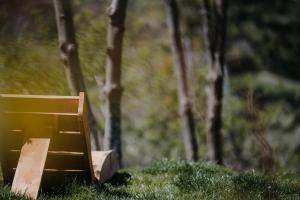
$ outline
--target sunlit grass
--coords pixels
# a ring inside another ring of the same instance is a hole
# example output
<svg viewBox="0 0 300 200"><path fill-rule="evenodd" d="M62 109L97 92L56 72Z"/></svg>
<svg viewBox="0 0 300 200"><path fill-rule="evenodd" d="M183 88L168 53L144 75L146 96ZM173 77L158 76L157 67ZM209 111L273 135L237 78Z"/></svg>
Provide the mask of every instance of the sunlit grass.
<svg viewBox="0 0 300 200"><path fill-rule="evenodd" d="M195 163L190 163L183 161L160 161L154 163L144 169L128 169L120 171L110 182L100 185L87 185L74 182L70 183L64 188L60 188L49 190L53 192L42 192L40 196L41 200L94 200L100 199L115 200L125 200L130 199L135 200L144 199L153 200L176 199L222 199L226 200L237 199L249 200L258 199L300 199L300 181L296 177L276 175L266 177L254 171L242 172L236 172L226 168L203 162ZM4 187L0 192L0 199L23 199L25 198L13 196L9 192L9 187Z"/></svg>

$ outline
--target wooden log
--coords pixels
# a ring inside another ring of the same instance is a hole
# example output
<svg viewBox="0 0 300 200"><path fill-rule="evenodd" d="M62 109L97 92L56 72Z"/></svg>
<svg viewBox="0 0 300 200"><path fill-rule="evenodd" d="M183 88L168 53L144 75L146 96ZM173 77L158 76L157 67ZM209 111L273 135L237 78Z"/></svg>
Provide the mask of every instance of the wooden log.
<svg viewBox="0 0 300 200"><path fill-rule="evenodd" d="M94 175L97 180L98 181L102 183L104 182L113 176L113 175L119 168L118 160L116 152L112 150L108 150L110 151L92 151L92 158L94 171Z"/></svg>

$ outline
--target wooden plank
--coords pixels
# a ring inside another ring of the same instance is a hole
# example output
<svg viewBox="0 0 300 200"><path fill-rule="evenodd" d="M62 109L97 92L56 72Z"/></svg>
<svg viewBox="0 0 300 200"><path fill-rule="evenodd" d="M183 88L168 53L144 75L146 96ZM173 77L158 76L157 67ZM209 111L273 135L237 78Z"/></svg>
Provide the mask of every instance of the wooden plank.
<svg viewBox="0 0 300 200"><path fill-rule="evenodd" d="M81 152L76 152L60 151L48 151L48 155L59 156L73 156L82 157L86 154L85 153ZM20 154L20 150L9 150L9 152L18 154L19 152ZM23 149L22 147L21 154Z"/></svg>
<svg viewBox="0 0 300 200"><path fill-rule="evenodd" d="M76 152L83 151L84 148L85 150L85 145L83 135L80 134L80 132L73 132L59 131L59 133L53 133L52 138L49 149L51 151L67 151ZM9 150L20 150L23 144L24 140L24 131L22 130L12 130L5 134L4 132L6 139L5 138L6 144L6 149Z"/></svg>
<svg viewBox="0 0 300 200"><path fill-rule="evenodd" d="M5 96L1 95L2 97L1 99L4 110L9 111L30 112L44 112L71 113L75 113L77 112L78 102L78 97L76 98L58 98L60 97L52 98L47 98L39 97L41 98L26 96L16 96L18 97Z"/></svg>
<svg viewBox="0 0 300 200"><path fill-rule="evenodd" d="M11 113L13 114L6 114L6 124L5 126L6 130L23 130L29 125L27 124L36 123L38 121L44 124L44 126L54 126L55 120L57 120L57 129L58 131L69 132L78 132L80 131L78 121L78 114L60 114L58 115L50 113L42 115L38 114L25 114L27 113L21 114L15 114Z"/></svg>
<svg viewBox="0 0 300 200"><path fill-rule="evenodd" d="M80 156L67 156L59 155L61 156L55 155L48 155L45 166L45 169L49 169L66 170L87 170L89 169L87 163L84 162L84 155Z"/></svg>
<svg viewBox="0 0 300 200"><path fill-rule="evenodd" d="M74 136L81 135L81 133L77 131L59 131L60 136L61 135L66 134L72 136L70 135Z"/></svg>
<svg viewBox="0 0 300 200"><path fill-rule="evenodd" d="M24 98L29 99L27 98L32 99L52 99L56 100L73 99L79 99L79 96L64 96L48 95L28 95L12 94L0 94L0 98L3 97L1 98L22 99Z"/></svg>
<svg viewBox="0 0 300 200"><path fill-rule="evenodd" d="M85 153L81 152L76 152L60 151L48 151L49 156L50 155L65 156L74 156L81 157L85 156Z"/></svg>
<svg viewBox="0 0 300 200"><path fill-rule="evenodd" d="M37 116L41 116L39 115L44 116L77 116L77 113L69 113L65 112L67 113L61 112L63 113L51 112L38 112L34 111L36 112L27 111L23 112L25 111L5 111L4 114L13 115L28 116L34 115Z"/></svg>
<svg viewBox="0 0 300 200"><path fill-rule="evenodd" d="M58 119L58 130L61 131L78 132L80 132L80 130L78 122L78 115L74 116L73 115L71 116L66 117L64 116L59 116Z"/></svg>
<svg viewBox="0 0 300 200"><path fill-rule="evenodd" d="M62 170L66 169L75 170L87 170L89 169L88 165L84 161L84 154L80 155L70 156L71 155L52 154L48 154L47 157L45 165L45 169L55 169ZM8 156L7 162L6 164L7 168L12 169L17 167L18 162L20 154L20 152L18 151L9 151Z"/></svg>
<svg viewBox="0 0 300 200"><path fill-rule="evenodd" d="M9 175L9 171L6 169L8 169L7 164L7 157L5 149L5 138L2 133L1 135L0 133L0 164L1 164L0 166L2 171L3 179L4 184L7 184L9 180L10 176Z"/></svg>
<svg viewBox="0 0 300 200"><path fill-rule="evenodd" d="M0 159L2 171L4 182L4 184L11 184L12 178L13 180L13 175L9 169L9 162L8 162L10 158L8 154L7 147L11 142L14 143L14 140L8 140L7 134L3 134L7 131L5 129L1 129L0 138ZM17 142L21 142L22 145L22 139L21 137L21 141L15 141ZM11 139L15 139L13 138L8 138ZM2 126L1 128L3 128Z"/></svg>
<svg viewBox="0 0 300 200"><path fill-rule="evenodd" d="M20 155L20 151L18 152L16 152L6 151L7 158L6 161L6 166L8 169L15 168L16 168L19 160Z"/></svg>
<svg viewBox="0 0 300 200"><path fill-rule="evenodd" d="M24 141L24 131L22 130L11 130L7 131L3 131L3 136L5 136L4 142L5 140L5 146L2 147L6 147L3 150L5 149L5 151L9 149L21 149L22 146Z"/></svg>
<svg viewBox="0 0 300 200"><path fill-rule="evenodd" d="M48 150L50 142L50 137L48 138L29 138L22 148L18 164L12 185L12 192L22 194L24 194L29 197L35 199L37 198L40 185L42 178L43 171L46 160Z"/></svg>
<svg viewBox="0 0 300 200"><path fill-rule="evenodd" d="M52 137L52 141L50 144L49 151L62 151L79 152L83 152L85 148L84 144L85 146L83 135L75 134L56 134Z"/></svg>
<svg viewBox="0 0 300 200"><path fill-rule="evenodd" d="M78 119L81 131L81 132L84 136L84 139L86 148L87 158L86 156L86 161L89 165L89 169L91 180L92 181L94 182L96 179L94 175L93 165L92 160L91 149L90 130L88 124L87 112L87 108L86 103L84 97L84 93L82 92L81 91L79 95L78 112Z"/></svg>
<svg viewBox="0 0 300 200"><path fill-rule="evenodd" d="M44 190L52 186L55 186L68 183L73 180L76 179L76 181L86 181L86 182L90 181L89 171L81 171L83 170L77 171L72 170L66 171L62 171L60 170L56 171L50 170L46 170L48 171L44 171L42 183L43 189Z"/></svg>

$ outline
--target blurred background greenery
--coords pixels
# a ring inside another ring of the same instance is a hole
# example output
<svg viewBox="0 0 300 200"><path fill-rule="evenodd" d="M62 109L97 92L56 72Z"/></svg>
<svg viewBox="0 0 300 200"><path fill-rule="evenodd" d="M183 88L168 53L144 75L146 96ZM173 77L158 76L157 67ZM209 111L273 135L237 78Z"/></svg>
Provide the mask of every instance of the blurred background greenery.
<svg viewBox="0 0 300 200"><path fill-rule="evenodd" d="M284 169L300 173L300 66L299 53L300 39L299 35L300 25L300 0L285 0L245 1L229 0L228 22L227 64L224 91L223 122L224 150L225 165L236 169L259 168L259 143L255 137L254 130L258 128L264 132L272 148L276 170ZM165 157L177 159L184 158L184 151L177 108L176 82L173 70L164 3L159 0L153 1L129 0L123 58L123 84L125 90L122 102L123 116L123 142L124 162L127 166L147 164L153 160ZM59 53L53 6L52 1L46 0L35 1L5 0L0 2L0 93L27 94L69 95L62 64L59 59ZM104 121L103 111L104 105L103 87L105 79L106 29L107 24L106 9L111 1L105 0L73 0L75 24L81 64L92 105L97 112L97 118L102 125ZM206 159L205 114L206 110L205 99L205 90L207 66L205 58L205 50L202 33L201 0L180 0L181 22L186 50L190 52L189 67L189 78L194 105L201 159Z"/></svg>

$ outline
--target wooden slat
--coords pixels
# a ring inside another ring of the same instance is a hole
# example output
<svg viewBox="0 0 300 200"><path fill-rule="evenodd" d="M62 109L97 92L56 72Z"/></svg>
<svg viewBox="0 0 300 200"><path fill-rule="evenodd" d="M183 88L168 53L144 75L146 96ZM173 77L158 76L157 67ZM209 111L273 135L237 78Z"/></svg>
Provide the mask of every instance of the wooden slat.
<svg viewBox="0 0 300 200"><path fill-rule="evenodd" d="M86 154L85 153L81 152L76 152L60 151L48 151L49 156L50 155L65 156L73 156L82 157Z"/></svg>
<svg viewBox="0 0 300 200"><path fill-rule="evenodd" d="M64 116L59 116L58 119L58 130L61 131L79 132L80 132L80 130L78 122L78 116L73 115L71 116L66 117Z"/></svg>
<svg viewBox="0 0 300 200"><path fill-rule="evenodd" d="M76 114L58 114L60 115L48 113L49 114L42 114L24 113L20 114L13 113L9 114L6 114L6 122L5 129L8 130L24 130L29 125L27 124L37 123L37 121L41 122L44 126L52 126L54 125L54 121L57 120L57 127L58 131L60 131L79 132L78 115Z"/></svg>
<svg viewBox="0 0 300 200"><path fill-rule="evenodd" d="M64 96L48 95L26 95L20 94L22 95L18 94L0 94L0 98L8 98L25 99L23 98L28 99L47 99L62 100L75 99L79 99L79 96Z"/></svg>
<svg viewBox="0 0 300 200"><path fill-rule="evenodd" d="M88 167L87 163L84 162L84 157L82 156L62 156L52 155L48 155L45 167L47 169L68 170L66 169L73 170L88 170Z"/></svg>
<svg viewBox="0 0 300 200"><path fill-rule="evenodd" d="M89 172L87 171L51 171L47 170L49 171L45 171L43 175L42 185L44 189L44 190L52 186L56 186L57 187L59 185L69 183L73 180L76 179L76 181L90 181Z"/></svg>
<svg viewBox="0 0 300 200"><path fill-rule="evenodd" d="M4 184L8 184L12 177L11 174L8 169L7 164L7 155L5 149L5 141L3 135L4 134L0 134L0 160L1 168L3 176L3 180Z"/></svg>
<svg viewBox="0 0 300 200"><path fill-rule="evenodd" d="M61 151L48 151L48 155L61 156L74 156L81 157L85 155L85 153L81 152L77 152ZM16 154L20 153L20 150L9 150L10 153L16 153ZM30 138L31 141L34 139L40 139L38 138ZM27 142L30 143L31 143L31 142ZM23 146L24 147L26 144ZM21 151L22 153L22 150Z"/></svg>
<svg viewBox="0 0 300 200"><path fill-rule="evenodd" d="M85 147L86 147L85 151L87 155L86 157L86 161L89 165L89 169L90 175L92 181L95 181L96 179L94 175L94 172L92 160L91 150L90 131L88 124L87 111L87 106L85 100L83 91L82 93L81 91L79 95L78 112L78 119L80 127L80 132L84 135Z"/></svg>
<svg viewBox="0 0 300 200"><path fill-rule="evenodd" d="M55 154L51 154L51 153L47 155L46 163L45 164L45 168L51 169L57 169L64 170L62 169L81 170L88 170L88 165L84 161L84 154L80 155L70 156L71 155ZM18 151L11 151L7 154L9 155L9 159L7 159L7 161L6 166L11 169L16 168L19 160L20 152Z"/></svg>
<svg viewBox="0 0 300 200"><path fill-rule="evenodd" d="M48 188L46 187L56 186L56 187L61 184L65 184L68 183L73 180L76 179L76 181L89 181L89 173L88 171L80 170L60 170L48 168L43 171L43 176L41 184L44 188L43 187L44 190ZM12 168L9 172L12 176L15 174L16 168Z"/></svg>
<svg viewBox="0 0 300 200"><path fill-rule="evenodd" d="M44 167L50 142L50 137L48 138L31 138L30 141L32 142L25 143L22 148L17 168L15 174L12 186L12 192L17 193L24 194L29 197L35 199L37 198L38 193L40 186L41 181Z"/></svg>
<svg viewBox="0 0 300 200"><path fill-rule="evenodd" d="M19 111L21 112L17 111L5 111L4 114L12 115L16 115L27 116L25 117L33 115L40 116L71 116L69 115L77 116L77 113L69 113L65 112L67 113L61 112L63 113L51 112L27 112Z"/></svg>
<svg viewBox="0 0 300 200"><path fill-rule="evenodd" d="M81 151L85 149L83 137L80 133L81 132L61 132L59 133L53 133L53 135L50 144L49 150L52 151L66 151L77 152ZM9 134L5 134L5 140L6 142L5 149L10 150L14 149L16 150L20 150L23 144L24 140L24 131L22 130L12 130L7 132Z"/></svg>
<svg viewBox="0 0 300 200"><path fill-rule="evenodd" d="M19 132L18 133L14 132L11 133L13 134L6 134L8 133L4 130L2 130L2 131L0 134L1 138L0 139L0 152L2 156L1 155L0 160L2 167L2 171L4 182L4 184L11 184L13 179L13 175L14 175L10 170L10 166L12 162L16 165L17 164L19 155L17 158L13 157L14 158L10 157L10 154L9 154L7 149L13 147L17 147L19 150L22 146L24 138L23 140L23 137L24 135Z"/></svg>
<svg viewBox="0 0 300 200"><path fill-rule="evenodd" d="M5 110L8 111L30 112L57 112L62 113L60 112L71 113L75 113L77 112L78 102L78 97L52 97L47 98L46 96L37 96L39 97L33 96L17 96L1 95L2 105L3 105Z"/></svg>
<svg viewBox="0 0 300 200"><path fill-rule="evenodd" d="M3 151L6 151L8 149L21 149L22 146L24 141L24 131L22 130L9 130L9 131L2 133L4 138L5 144L4 146L3 144Z"/></svg>
<svg viewBox="0 0 300 200"><path fill-rule="evenodd" d="M65 134L72 135L77 136L75 135L80 135L81 133L77 131L59 131L59 134Z"/></svg>
<svg viewBox="0 0 300 200"><path fill-rule="evenodd" d="M8 169L15 168L16 168L19 160L20 155L20 151L16 152L6 151L7 158L6 159L6 166Z"/></svg>
<svg viewBox="0 0 300 200"><path fill-rule="evenodd" d="M55 134L52 138L49 149L51 151L63 151L78 152L83 151L85 148L83 138L83 136L78 134Z"/></svg>

